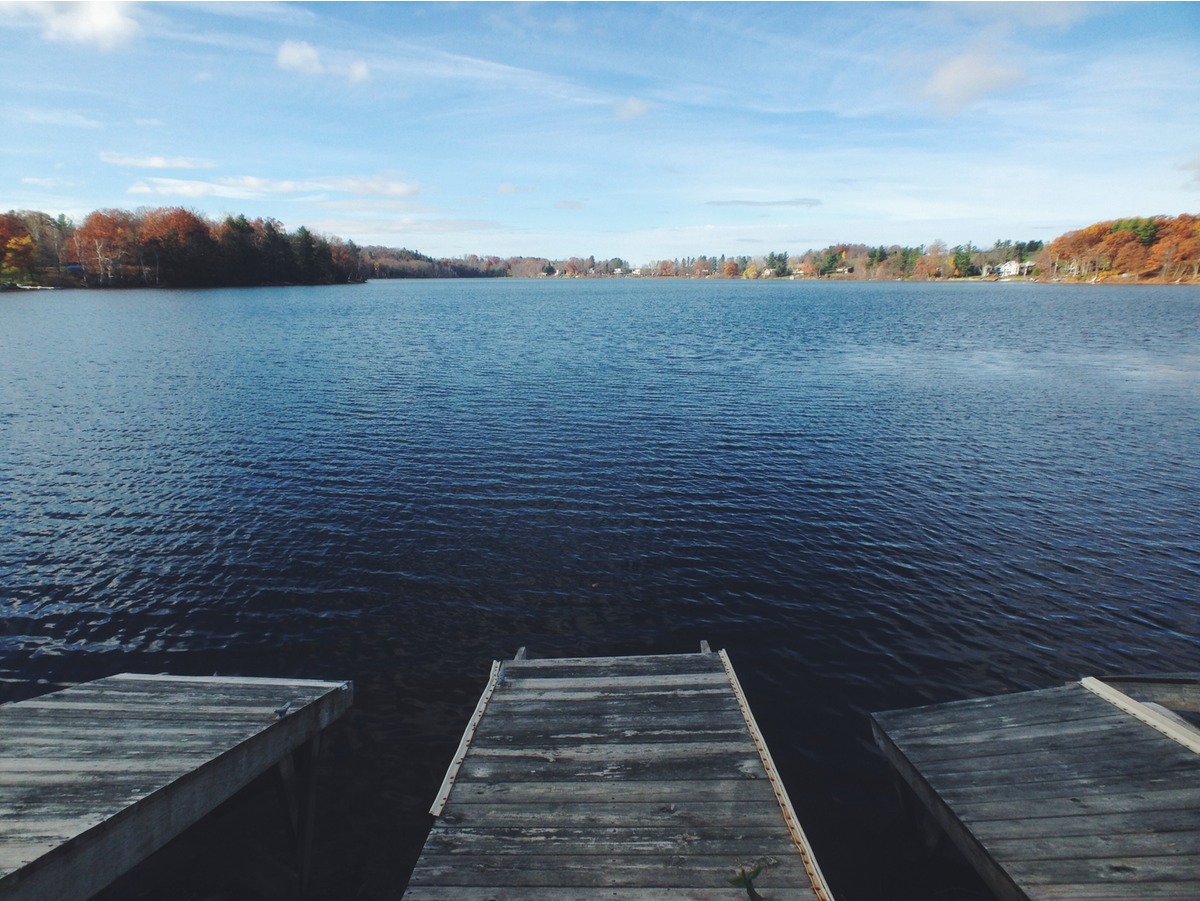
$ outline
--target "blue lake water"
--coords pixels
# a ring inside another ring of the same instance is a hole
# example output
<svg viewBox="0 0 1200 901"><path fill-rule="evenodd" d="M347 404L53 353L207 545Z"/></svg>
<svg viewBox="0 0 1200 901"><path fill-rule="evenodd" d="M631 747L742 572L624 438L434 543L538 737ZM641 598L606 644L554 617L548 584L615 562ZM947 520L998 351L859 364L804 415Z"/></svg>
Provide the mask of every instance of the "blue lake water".
<svg viewBox="0 0 1200 901"><path fill-rule="evenodd" d="M17 292L0 295L0 701L126 670L354 679L356 707L333 731L319 870L332 897L395 897L424 839L428 807L494 659L527 645L533 657L697 651L701 638L729 651L828 878L840 899L974 897L971 877L917 844L871 741L867 712L1060 683L1087 674L1200 670L1200 289L1163 287L509 280L371 283L366 286L190 292Z"/></svg>

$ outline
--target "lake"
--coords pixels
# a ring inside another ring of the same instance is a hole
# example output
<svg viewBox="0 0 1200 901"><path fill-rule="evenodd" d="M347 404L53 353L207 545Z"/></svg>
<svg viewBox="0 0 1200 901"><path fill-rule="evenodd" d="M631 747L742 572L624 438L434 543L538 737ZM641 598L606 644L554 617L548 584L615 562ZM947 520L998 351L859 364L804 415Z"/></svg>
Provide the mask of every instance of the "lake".
<svg viewBox="0 0 1200 901"><path fill-rule="evenodd" d="M839 900L985 897L969 872L920 845L871 741L867 712L1058 684L1087 674L1200 670L1200 288L630 280L372 282L364 286L213 291L14 292L0 295L0 700L15 700L120 671L353 679L356 707L329 735L317 871L328 897L395 898L424 840L430 803L496 657L632 654L696 651L702 638L728 650L823 868Z"/></svg>

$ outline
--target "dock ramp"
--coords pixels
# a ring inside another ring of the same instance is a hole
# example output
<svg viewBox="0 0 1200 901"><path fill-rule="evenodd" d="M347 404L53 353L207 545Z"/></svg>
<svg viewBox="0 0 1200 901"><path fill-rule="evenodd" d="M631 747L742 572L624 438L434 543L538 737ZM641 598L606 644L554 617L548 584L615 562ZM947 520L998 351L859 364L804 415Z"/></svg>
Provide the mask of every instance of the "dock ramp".
<svg viewBox="0 0 1200 901"><path fill-rule="evenodd" d="M433 826L403 898L407 901L548 901L552 899L724 899L754 897L781 899L831 901L830 894L726 654L709 652L706 643L698 654L596 658L523 659L497 661L432 808Z"/></svg>

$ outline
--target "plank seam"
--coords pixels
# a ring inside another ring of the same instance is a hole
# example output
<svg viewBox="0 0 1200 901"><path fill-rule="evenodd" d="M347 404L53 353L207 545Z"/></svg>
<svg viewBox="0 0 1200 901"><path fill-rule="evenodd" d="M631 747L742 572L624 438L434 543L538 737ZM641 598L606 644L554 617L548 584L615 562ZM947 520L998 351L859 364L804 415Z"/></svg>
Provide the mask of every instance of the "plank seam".
<svg viewBox="0 0 1200 901"><path fill-rule="evenodd" d="M1100 680L1093 677L1084 677L1079 684L1092 693L1196 754L1200 754L1200 736Z"/></svg>
<svg viewBox="0 0 1200 901"><path fill-rule="evenodd" d="M488 682L468 723L430 811L434 817L440 816L444 808L455 780L467 753L476 729L484 714L487 705L497 685L502 663L496 659L493 663Z"/></svg>
<svg viewBox="0 0 1200 901"><path fill-rule="evenodd" d="M726 651L722 648L718 653L767 775L794 844L799 853L813 891L819 901L833 901L833 897L816 860L815 855L799 822L789 797L774 764Z"/></svg>

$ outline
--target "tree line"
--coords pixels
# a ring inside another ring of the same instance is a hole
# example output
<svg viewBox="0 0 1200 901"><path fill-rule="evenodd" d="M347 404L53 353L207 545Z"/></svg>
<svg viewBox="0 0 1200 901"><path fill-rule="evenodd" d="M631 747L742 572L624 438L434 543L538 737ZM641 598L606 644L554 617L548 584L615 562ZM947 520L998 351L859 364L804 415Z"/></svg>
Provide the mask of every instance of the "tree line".
<svg viewBox="0 0 1200 901"><path fill-rule="evenodd" d="M638 275L658 277L759 279L764 278L833 278L853 280L922 280L1003 275L1011 269L1014 274L1027 274L1033 269L1033 257L1044 248L1041 241L997 240L992 248L982 249L969 243L949 248L942 242L916 246L876 246L842 243L819 249L811 249L796 257L785 251L772 251L763 256L705 256L655 261L634 271Z"/></svg>
<svg viewBox="0 0 1200 901"><path fill-rule="evenodd" d="M1063 235L1051 242L998 240L989 249L963 243L949 248L942 240L919 246L838 244L792 256L786 250L755 257L714 255L657 260L633 268L625 259L470 256L437 259L409 249L378 246L358 247L354 242L318 235L301 226L289 234L277 220L228 216L220 223L178 206L130 211L111 209L92 212L78 226L68 218L34 211L0 213L0 282L61 286L237 286L275 284L339 284L386 278L468 278L472 277L565 278L610 277L702 278L827 278L853 280L918 280L1018 276L1095 281L1115 277L1144 281L1200 280L1200 215L1137 217L1101 222Z"/></svg>
<svg viewBox="0 0 1200 901"><path fill-rule="evenodd" d="M290 233L276 220L230 215L219 223L184 208L170 207L133 210L108 209L92 212L78 225L62 214L55 218L38 211L13 211L0 215L0 280L54 286L118 287L151 286L168 287L247 286L271 284L333 284L365 281L369 273L363 255L353 242L314 234L302 226Z"/></svg>

